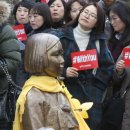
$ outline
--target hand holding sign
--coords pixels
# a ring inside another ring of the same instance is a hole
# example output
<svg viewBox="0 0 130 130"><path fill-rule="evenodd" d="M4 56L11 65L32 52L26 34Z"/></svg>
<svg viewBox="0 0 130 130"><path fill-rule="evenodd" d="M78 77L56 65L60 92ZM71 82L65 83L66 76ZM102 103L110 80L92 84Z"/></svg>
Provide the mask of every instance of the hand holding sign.
<svg viewBox="0 0 130 130"><path fill-rule="evenodd" d="M68 67L66 71L66 76L69 77L78 77L78 71L77 73L78 70L76 68L72 67Z"/></svg>
<svg viewBox="0 0 130 130"><path fill-rule="evenodd" d="M117 62L116 65L116 69L117 73L122 74L124 71L125 67L124 60L121 60Z"/></svg>
<svg viewBox="0 0 130 130"><path fill-rule="evenodd" d="M78 69L79 70L85 70L89 69L98 68L98 61L96 49L92 49L92 50L83 51L79 52L75 52L71 53L72 65L73 67Z"/></svg>

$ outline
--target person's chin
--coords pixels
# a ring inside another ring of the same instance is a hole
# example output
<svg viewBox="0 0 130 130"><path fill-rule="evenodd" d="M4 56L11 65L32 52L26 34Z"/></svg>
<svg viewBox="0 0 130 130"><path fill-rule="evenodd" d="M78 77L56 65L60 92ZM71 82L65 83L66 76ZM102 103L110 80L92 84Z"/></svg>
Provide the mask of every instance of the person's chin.
<svg viewBox="0 0 130 130"><path fill-rule="evenodd" d="M35 27L32 27L33 30L37 30L39 28Z"/></svg>
<svg viewBox="0 0 130 130"><path fill-rule="evenodd" d="M27 24L27 21L23 20L19 20L21 21L19 23L23 24Z"/></svg>

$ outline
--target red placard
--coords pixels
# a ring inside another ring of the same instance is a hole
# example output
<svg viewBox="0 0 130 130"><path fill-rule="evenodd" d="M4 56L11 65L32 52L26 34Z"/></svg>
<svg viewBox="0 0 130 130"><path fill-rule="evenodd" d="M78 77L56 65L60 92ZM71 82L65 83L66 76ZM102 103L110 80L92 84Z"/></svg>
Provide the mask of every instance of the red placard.
<svg viewBox="0 0 130 130"><path fill-rule="evenodd" d="M48 3L48 0L41 0L41 2Z"/></svg>
<svg viewBox="0 0 130 130"><path fill-rule="evenodd" d="M123 60L125 61L125 65L126 67L130 67L130 48L124 48L123 51Z"/></svg>
<svg viewBox="0 0 130 130"><path fill-rule="evenodd" d="M79 70L85 70L89 69L98 68L98 62L97 53L96 49L92 49L92 50L83 51L79 52L72 52L71 55L72 63L72 67L74 67L78 69Z"/></svg>
<svg viewBox="0 0 130 130"><path fill-rule="evenodd" d="M17 25L12 27L15 32L16 36L17 36L18 40L23 41L27 39L27 37L24 27L24 25L20 24L22 25Z"/></svg>

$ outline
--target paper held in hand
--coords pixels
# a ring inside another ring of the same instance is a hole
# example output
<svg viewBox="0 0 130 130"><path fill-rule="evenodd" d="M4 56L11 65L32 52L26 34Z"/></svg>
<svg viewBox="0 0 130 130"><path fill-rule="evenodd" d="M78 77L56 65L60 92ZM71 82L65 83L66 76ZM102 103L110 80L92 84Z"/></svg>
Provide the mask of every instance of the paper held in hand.
<svg viewBox="0 0 130 130"><path fill-rule="evenodd" d="M84 70L98 68L98 60L97 53L96 49L91 49L93 50L89 50L77 52L73 52L71 53L72 67L74 67L78 69L79 70Z"/></svg>

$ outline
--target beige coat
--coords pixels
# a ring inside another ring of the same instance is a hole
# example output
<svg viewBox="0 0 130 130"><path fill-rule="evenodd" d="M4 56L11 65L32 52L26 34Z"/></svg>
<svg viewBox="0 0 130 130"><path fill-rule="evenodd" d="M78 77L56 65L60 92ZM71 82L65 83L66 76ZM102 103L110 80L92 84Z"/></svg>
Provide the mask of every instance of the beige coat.
<svg viewBox="0 0 130 130"><path fill-rule="evenodd" d="M25 111L23 117L23 130L44 130L44 128L52 128L55 130L78 130L78 124L73 115L72 114L71 110L70 105L66 97L61 93L53 93L43 92L39 90L36 88L32 88L29 92L27 96L27 98L25 106Z"/></svg>

